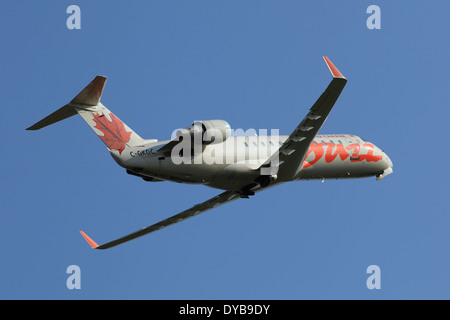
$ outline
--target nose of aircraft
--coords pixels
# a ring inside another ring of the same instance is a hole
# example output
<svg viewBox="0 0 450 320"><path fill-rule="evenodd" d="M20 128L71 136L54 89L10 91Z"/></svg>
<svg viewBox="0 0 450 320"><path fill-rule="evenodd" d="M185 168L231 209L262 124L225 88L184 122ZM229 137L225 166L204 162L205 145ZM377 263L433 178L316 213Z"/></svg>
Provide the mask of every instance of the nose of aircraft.
<svg viewBox="0 0 450 320"><path fill-rule="evenodd" d="M391 160L388 155L384 152L382 152L383 156L382 160L383 171L375 177L377 177L376 180L380 180L384 178L388 175L392 173L393 173L393 164Z"/></svg>
<svg viewBox="0 0 450 320"><path fill-rule="evenodd" d="M390 168L388 167L392 168L393 166L393 164L391 160L387 154L383 152L384 158L383 156L384 162L387 168Z"/></svg>

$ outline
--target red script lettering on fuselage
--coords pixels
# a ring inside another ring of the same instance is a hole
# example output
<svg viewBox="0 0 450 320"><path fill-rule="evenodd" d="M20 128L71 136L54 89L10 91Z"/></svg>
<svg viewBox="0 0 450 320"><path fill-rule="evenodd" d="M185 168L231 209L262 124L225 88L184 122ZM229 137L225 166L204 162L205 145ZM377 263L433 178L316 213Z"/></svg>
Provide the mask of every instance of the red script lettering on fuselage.
<svg viewBox="0 0 450 320"><path fill-rule="evenodd" d="M364 160L368 162L376 162L382 159L383 155L376 156L372 153L374 153L374 144L367 143L360 145L359 143L355 143L351 144L346 147L341 144L334 144L327 142L323 143L311 143L310 147L303 163L303 168L307 168L318 162L325 154L325 159L326 163L331 163L339 156L340 160L343 161L350 157L350 162L360 162ZM306 160L311 153L314 153L314 159L308 161ZM366 154L359 153L363 150L367 150Z"/></svg>

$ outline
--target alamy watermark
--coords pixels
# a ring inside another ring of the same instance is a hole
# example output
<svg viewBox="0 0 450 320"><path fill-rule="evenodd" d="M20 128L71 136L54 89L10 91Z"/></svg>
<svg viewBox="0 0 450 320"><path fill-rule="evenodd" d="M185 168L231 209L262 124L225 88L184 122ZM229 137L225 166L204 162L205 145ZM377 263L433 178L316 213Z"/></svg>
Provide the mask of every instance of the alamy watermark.
<svg viewBox="0 0 450 320"><path fill-rule="evenodd" d="M77 265L71 265L67 267L66 272L66 273L71 275L66 279L66 287L71 290L76 289L81 289L81 270L79 266Z"/></svg>
<svg viewBox="0 0 450 320"><path fill-rule="evenodd" d="M250 166L259 166L263 164L262 161L269 161L266 166L261 167L261 175L272 175L277 173L279 161L279 149L282 144L280 138L278 129L259 129L258 131L254 129L249 129L245 131L242 129L231 129L228 124L222 126L220 120L212 120L216 121L215 126L211 126L211 121L195 122L192 127L175 130L172 134L172 140L179 141L173 148L170 155L172 162L177 165L184 164L244 164Z"/></svg>
<svg viewBox="0 0 450 320"><path fill-rule="evenodd" d="M371 5L367 8L366 13L368 14L372 14L367 18L366 23L367 28L371 30L376 29L381 29L381 10L379 6L375 5Z"/></svg>
<svg viewBox="0 0 450 320"><path fill-rule="evenodd" d="M66 13L71 15L66 19L66 25L69 30L77 29L81 29L81 10L79 6L75 5L71 5L67 7L66 12Z"/></svg>
<svg viewBox="0 0 450 320"><path fill-rule="evenodd" d="M377 265L371 265L367 267L366 272L366 273L371 275L367 278L366 283L367 288L371 290L376 289L381 289L381 270L379 266Z"/></svg>

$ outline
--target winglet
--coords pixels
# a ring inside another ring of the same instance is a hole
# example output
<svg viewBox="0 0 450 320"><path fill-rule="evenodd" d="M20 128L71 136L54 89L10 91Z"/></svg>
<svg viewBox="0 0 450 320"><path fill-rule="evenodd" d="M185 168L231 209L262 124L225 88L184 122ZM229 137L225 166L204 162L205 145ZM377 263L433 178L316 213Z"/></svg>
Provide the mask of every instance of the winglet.
<svg viewBox="0 0 450 320"><path fill-rule="evenodd" d="M82 231L80 231L81 234L85 239L91 246L92 248L96 248L99 247L97 243L95 242L88 236Z"/></svg>
<svg viewBox="0 0 450 320"><path fill-rule="evenodd" d="M345 78L333 64L329 59L327 56L325 56L323 57L328 67L334 78L341 78L345 79Z"/></svg>

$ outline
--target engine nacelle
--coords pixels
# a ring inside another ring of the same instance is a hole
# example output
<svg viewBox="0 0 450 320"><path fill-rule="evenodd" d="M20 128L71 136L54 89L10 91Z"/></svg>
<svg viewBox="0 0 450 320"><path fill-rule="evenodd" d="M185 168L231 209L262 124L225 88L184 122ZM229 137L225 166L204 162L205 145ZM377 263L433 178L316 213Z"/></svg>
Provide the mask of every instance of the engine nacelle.
<svg viewBox="0 0 450 320"><path fill-rule="evenodd" d="M230 137L231 133L231 128L227 121L221 120L206 120L204 121L197 121L193 123L193 125L187 128L177 130L176 137L180 140L189 137L193 143L200 143L204 145L220 143L223 142Z"/></svg>

